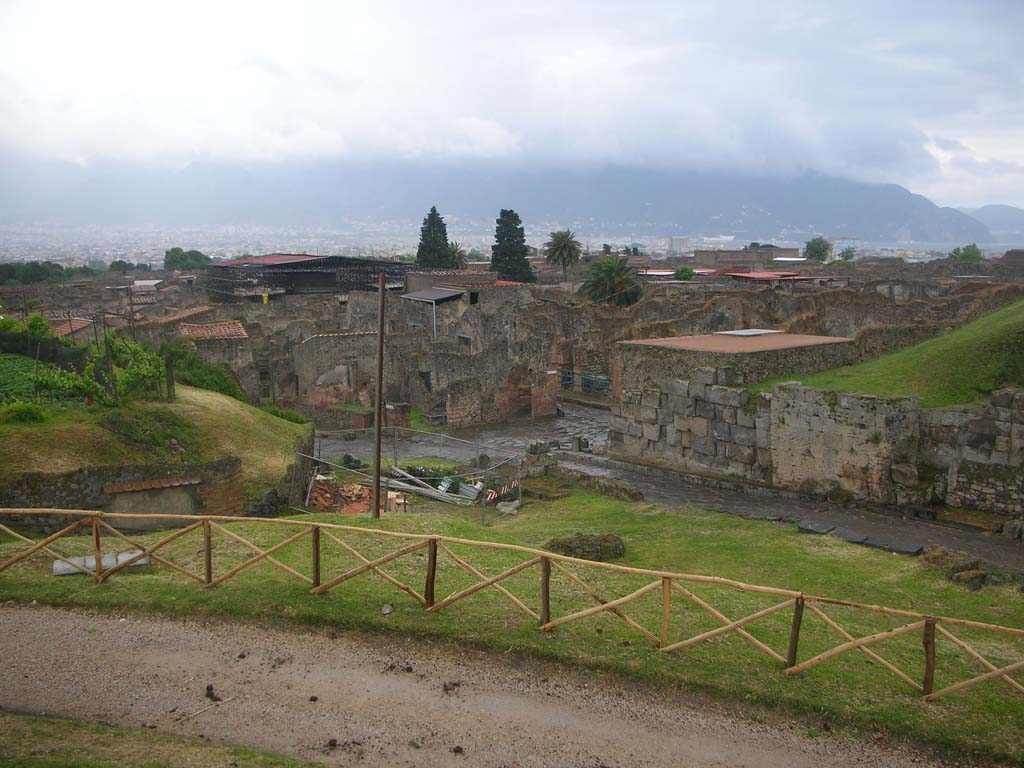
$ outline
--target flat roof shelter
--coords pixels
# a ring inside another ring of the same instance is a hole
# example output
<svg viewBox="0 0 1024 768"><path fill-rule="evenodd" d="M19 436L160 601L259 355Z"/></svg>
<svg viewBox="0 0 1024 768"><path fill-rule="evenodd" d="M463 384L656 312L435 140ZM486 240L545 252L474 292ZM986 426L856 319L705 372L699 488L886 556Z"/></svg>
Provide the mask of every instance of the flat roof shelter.
<svg viewBox="0 0 1024 768"><path fill-rule="evenodd" d="M437 318L436 309L437 305L460 299L466 291L446 288L429 288L402 295L401 298L407 300L427 303L431 304L432 309L433 329L433 336L436 336Z"/></svg>

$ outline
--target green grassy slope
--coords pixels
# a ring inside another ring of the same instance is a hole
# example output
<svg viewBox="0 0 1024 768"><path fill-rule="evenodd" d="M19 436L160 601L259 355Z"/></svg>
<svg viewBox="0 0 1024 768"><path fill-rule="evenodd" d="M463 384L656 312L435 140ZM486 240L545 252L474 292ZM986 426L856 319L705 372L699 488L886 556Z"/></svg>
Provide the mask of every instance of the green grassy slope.
<svg viewBox="0 0 1024 768"><path fill-rule="evenodd" d="M808 730L823 733L828 722L834 739L865 728L993 755L1024 760L1024 708L1020 694L996 680L929 704L879 664L852 652L793 677L783 675L781 666L732 634L669 654L659 653L641 634L607 612L545 632L501 594L488 588L436 613L425 613L419 604L380 578L363 574L318 597L308 595L309 586L264 562L209 591L166 568L116 577L99 586L81 577L52 578L49 558L41 557L0 575L0 601L9 599L122 610L128 607L189 615L223 616L405 633L443 639L502 652L514 651L624 673L669 689L680 686L805 716ZM1018 627L1024 626L1024 598L1011 583L971 593L924 568L918 560L853 545L832 537L799 534L794 526L750 521L697 509L669 510L651 504L625 502L576 489L573 494L554 501L530 502L516 515L485 529L439 503L418 503L416 513L387 516L377 523L361 516L311 515L308 519L542 547L551 537L576 532L616 533L626 541L624 564L733 578L767 586L797 588L816 594ZM691 589L734 620L780 600L700 583ZM1024 642L976 630L957 629L957 633L999 666L1022 659ZM670 640L680 639L720 626L716 620L680 595L673 595ZM917 680L922 674L921 634L914 632L879 644L877 651ZM832 605L826 612L858 638L903 624L904 620ZM940 641L937 688L984 672L980 665L946 640ZM650 579L575 566L571 569L608 599L631 593ZM526 558L503 551L451 544L452 550L487 575L498 574ZM556 568L552 578L552 612L555 617L595 605L580 588ZM843 640L811 613L805 613L799 659L808 659ZM784 611L750 625L749 632L782 653L787 647L792 611ZM199 533L172 542L161 554L200 574L204 559ZM438 558L437 599L477 581L443 553ZM427 554L422 550L387 564L388 573L420 590L423 585ZM217 535L212 551L215 577L252 554L238 543ZM231 525L232 530L263 548L282 541L292 532L249 521ZM660 594L652 593L628 605L625 613L655 633L660 625ZM321 549L324 581L360 564L326 537ZM534 609L538 608L538 571L532 567L501 582ZM405 542L344 533L344 540L373 560ZM277 551L274 556L302 573L310 573L310 546L308 537ZM62 554L88 553L93 543L87 535L59 541ZM24 546L0 536L0 560ZM139 535L140 542L154 542L161 534ZM385 602L395 607L388 616L380 612Z"/></svg>
<svg viewBox="0 0 1024 768"><path fill-rule="evenodd" d="M751 388L754 392L769 391L775 383L797 380L808 386L844 392L855 392L889 397L900 396L916 396L923 408L935 408L976 401L984 398L994 389L1007 384L1024 385L1024 299L935 338L872 361L804 376L786 376L758 383Z"/></svg>
<svg viewBox="0 0 1024 768"><path fill-rule="evenodd" d="M179 385L175 403L139 402L117 409L73 407L53 409L46 422L39 424L0 424L0 480L25 471L62 472L99 464L205 462L231 455L241 457L246 489L256 490L274 485L294 458L294 443L309 427L291 423L234 399L209 391ZM176 439L185 452L173 452L167 447L170 438Z"/></svg>

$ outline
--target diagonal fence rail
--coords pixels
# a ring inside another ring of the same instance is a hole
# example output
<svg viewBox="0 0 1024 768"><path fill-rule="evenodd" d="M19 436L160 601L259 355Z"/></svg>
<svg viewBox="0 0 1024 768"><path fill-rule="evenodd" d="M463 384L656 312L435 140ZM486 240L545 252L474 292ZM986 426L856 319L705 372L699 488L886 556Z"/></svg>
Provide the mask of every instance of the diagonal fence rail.
<svg viewBox="0 0 1024 768"><path fill-rule="evenodd" d="M69 565L101 584L145 557L207 588L216 587L263 562L308 586L310 595L321 596L362 575L373 574L415 600L428 613L436 613L484 590L492 590L546 632L602 614L616 617L665 655L728 635L735 635L779 666L786 676L798 675L850 652L861 654L892 674L928 702L992 681L1001 681L1016 695L1024 694L1024 685L1013 676L1024 669L1024 660L998 665L955 632L975 631L1017 642L1024 641L1024 629L854 602L712 576L649 569L585 560L522 546L439 535L398 532L294 519L108 513L78 510L0 509L0 521L28 517L58 521L54 532L37 541L0 522L0 531L25 547L0 561L0 574L31 558L46 556ZM693 589L720 587L776 600L770 605L735 620ZM961 652L986 671L937 689L935 685L939 639ZM922 673L917 678L880 654L875 648L898 637L919 635ZM644 585L620 596L609 597L573 569L644 578ZM841 624L825 608L869 614L900 624L858 637ZM821 622L822 628L842 641L800 661L800 642L808 615ZM789 617L788 646L780 652L752 633L752 626L785 611ZM492 576L453 550L457 547L503 552L521 559ZM167 550L170 544L197 533L202 535L203 572L194 572L188 563L174 562ZM575 594L580 593L595 604L553 616L552 595L553 575ZM182 526L145 545L116 527L140 520ZM686 637L673 638L673 631L693 630L696 621L680 622L673 612L675 600L697 608L719 625ZM436 594L440 559L476 580L438 600ZM239 522L284 531L285 538L269 546L249 540L225 525ZM426 564L423 592L418 592L394 566L426 551ZM537 568L537 611L508 586L513 577ZM236 546L246 557L215 576L214 541L219 538ZM323 556L328 547L355 559L358 564L334 576L323 578ZM133 546L137 552L104 568L103 543L105 536ZM655 593L661 598L653 610L660 620L657 627L649 628L627 613ZM54 544L75 540L82 544L84 530L90 531L92 557L75 559L58 551ZM365 554L351 540L362 536L395 548L380 554ZM289 565L276 556L302 542L306 565Z"/></svg>

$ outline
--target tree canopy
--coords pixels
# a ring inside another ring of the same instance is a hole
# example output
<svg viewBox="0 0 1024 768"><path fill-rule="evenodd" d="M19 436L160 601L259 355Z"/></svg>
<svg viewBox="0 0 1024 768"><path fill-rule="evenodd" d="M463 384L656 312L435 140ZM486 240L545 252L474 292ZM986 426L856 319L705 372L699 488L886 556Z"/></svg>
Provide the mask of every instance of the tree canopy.
<svg viewBox="0 0 1024 768"><path fill-rule="evenodd" d="M511 280L523 282L536 282L536 276L527 259L528 250L525 241L525 232L519 215L512 209L502 209L496 222L495 243L492 248L491 269L497 272L499 279Z"/></svg>
<svg viewBox="0 0 1024 768"><path fill-rule="evenodd" d="M185 251L179 247L175 247L165 252L164 263L164 269L169 270L190 271L206 269L212 261L211 258L196 250L191 250Z"/></svg>
<svg viewBox="0 0 1024 768"><path fill-rule="evenodd" d="M543 252L547 263L560 267L563 273L563 282L567 277L567 270L581 260L582 252L582 245L575 237L574 233L569 230L550 232L550 240L543 246Z"/></svg>
<svg viewBox="0 0 1024 768"><path fill-rule="evenodd" d="M458 241L451 241L449 244L449 259L451 268L462 270L467 268L467 254L465 249Z"/></svg>
<svg viewBox="0 0 1024 768"><path fill-rule="evenodd" d="M850 261L856 257L856 249L852 246L847 246L839 253L838 258L844 261Z"/></svg>
<svg viewBox="0 0 1024 768"><path fill-rule="evenodd" d="M964 261L979 261L984 258L981 249L975 243L971 243L964 246L954 248L949 255L952 258Z"/></svg>
<svg viewBox="0 0 1024 768"><path fill-rule="evenodd" d="M820 236L806 242L804 250L804 257L822 262L828 261L833 251L833 243Z"/></svg>
<svg viewBox="0 0 1024 768"><path fill-rule="evenodd" d="M596 303L610 303L622 306L630 305L638 301L643 292L643 285L635 269L628 264L626 257L612 255L599 257L590 266L586 278L580 287L578 293Z"/></svg>
<svg viewBox="0 0 1024 768"><path fill-rule="evenodd" d="M690 267L686 265L680 265L675 271L673 275L675 279L688 281L693 280L696 276L695 271Z"/></svg>
<svg viewBox="0 0 1024 768"><path fill-rule="evenodd" d="M445 222L433 205L422 223L419 243L416 256L416 264L423 267L442 269L452 268L452 255L450 250Z"/></svg>

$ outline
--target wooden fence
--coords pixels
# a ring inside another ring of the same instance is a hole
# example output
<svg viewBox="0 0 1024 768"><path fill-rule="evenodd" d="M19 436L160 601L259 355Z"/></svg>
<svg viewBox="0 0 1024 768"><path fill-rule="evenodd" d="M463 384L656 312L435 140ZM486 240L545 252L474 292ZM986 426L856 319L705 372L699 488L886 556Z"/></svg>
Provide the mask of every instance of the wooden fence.
<svg viewBox="0 0 1024 768"><path fill-rule="evenodd" d="M483 589L494 589L545 632L608 611L649 641L661 653L673 653L732 632L779 665L786 675L796 675L852 650L865 655L930 702L996 678L1021 695L1024 686L1011 676L1024 668L1024 660L999 667L953 631L978 630L1017 640L1024 640L1024 629L854 602L785 589L749 584L721 577L654 570L580 559L522 546L444 536L396 532L294 519L239 518L222 516L134 515L74 510L0 509L0 517L23 516L70 519L69 523L41 540L34 540L1 523L0 530L27 546L0 563L0 573L31 557L42 554L65 563L101 583L145 557L207 588L216 587L256 564L264 561L306 584L311 595L323 595L359 575L373 573L420 604L426 612L437 612ZM694 585L713 585L775 598L779 602L734 620L691 590ZM952 644L987 671L935 690L936 646L940 639ZM874 648L885 641L914 632L920 637L924 671L916 678L880 655ZM571 569L572 565L646 578L643 587L619 597L609 598ZM720 626L689 637L673 639L672 600L685 599L710 615ZM902 622L899 626L856 638L825 610L840 606ZM157 553L189 533L202 531L204 572L197 574ZM502 551L527 558L495 575L487 575L451 549L455 546ZM801 631L808 616L816 617L843 642L804 660L799 660ZM553 573L563 577L595 603L589 608L552 616L551 586ZM791 615L787 648L780 652L753 635L750 626L781 611ZM385 570L385 566L422 549L428 554L422 593ZM168 525L182 525L153 543L141 544L115 526L118 519L164 520ZM436 600L438 558L445 557L476 580L472 585ZM213 565L213 537L227 538L251 552L251 556L215 577ZM261 547L228 529L224 523L281 527L290 535L272 546ZM92 568L54 550L54 543L84 529L91 533ZM530 568L539 569L537 611L500 583ZM660 593L660 625L650 630L628 615L623 608L650 593ZM325 579L320 558L325 546L335 546L355 558L359 565ZM305 574L273 557L281 550L308 538L310 567ZM345 540L356 534L399 543L398 548L370 559ZM106 535L138 549L138 554L103 568L103 540Z"/></svg>

